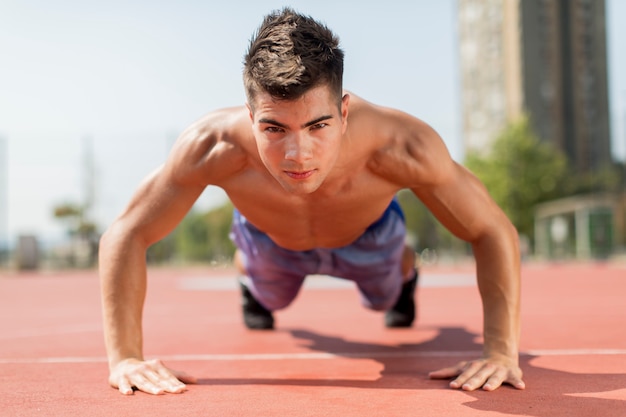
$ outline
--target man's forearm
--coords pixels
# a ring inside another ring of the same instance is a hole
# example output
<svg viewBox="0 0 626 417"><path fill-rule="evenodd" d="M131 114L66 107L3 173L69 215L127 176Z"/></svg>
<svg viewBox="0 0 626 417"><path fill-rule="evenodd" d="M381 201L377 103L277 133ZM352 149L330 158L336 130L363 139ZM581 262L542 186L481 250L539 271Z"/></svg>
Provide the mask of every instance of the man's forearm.
<svg viewBox="0 0 626 417"><path fill-rule="evenodd" d="M114 366L122 360L129 358L142 359L142 313L146 290L146 274L145 247L135 242L129 241L125 242L109 233L103 237L100 250L100 273L104 331L105 341L110 367Z"/></svg>
<svg viewBox="0 0 626 417"><path fill-rule="evenodd" d="M511 360L518 360L520 328L520 261L517 236L517 232L511 232L485 237L473 245L477 266L477 273L478 283L483 305L484 325L484 350L485 356L494 358L505 357Z"/></svg>

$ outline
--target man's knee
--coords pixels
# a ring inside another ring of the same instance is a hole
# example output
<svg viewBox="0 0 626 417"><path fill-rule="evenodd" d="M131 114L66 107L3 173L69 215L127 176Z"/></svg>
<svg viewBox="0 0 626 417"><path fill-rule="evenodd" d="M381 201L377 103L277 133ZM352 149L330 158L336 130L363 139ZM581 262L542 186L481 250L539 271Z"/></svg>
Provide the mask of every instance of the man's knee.
<svg viewBox="0 0 626 417"><path fill-rule="evenodd" d="M283 292L271 292L265 291L263 292L257 292L258 301L267 309L273 312L279 310L283 309L289 306L295 299L297 294L287 294Z"/></svg>
<svg viewBox="0 0 626 417"><path fill-rule="evenodd" d="M251 275L243 273L240 279L243 285L249 289L255 299L264 307L268 310L274 311L286 308L295 300L301 288L304 277L300 279L295 278L289 279L289 277L283 278L274 277L270 280L251 278L259 275L255 275L253 270Z"/></svg>
<svg viewBox="0 0 626 417"><path fill-rule="evenodd" d="M362 305L366 308L370 310L377 311L386 311L390 309L395 303L398 296L375 299L371 297L363 296L362 299Z"/></svg>
<svg viewBox="0 0 626 417"><path fill-rule="evenodd" d="M405 245L402 256L401 265L403 276L406 280L412 278L413 272L416 268L416 258L415 251L409 245Z"/></svg>
<svg viewBox="0 0 626 417"><path fill-rule="evenodd" d="M244 259L245 256L238 248L235 252L233 259L234 263L234 265L238 271L241 275L246 275L247 273L245 264Z"/></svg>

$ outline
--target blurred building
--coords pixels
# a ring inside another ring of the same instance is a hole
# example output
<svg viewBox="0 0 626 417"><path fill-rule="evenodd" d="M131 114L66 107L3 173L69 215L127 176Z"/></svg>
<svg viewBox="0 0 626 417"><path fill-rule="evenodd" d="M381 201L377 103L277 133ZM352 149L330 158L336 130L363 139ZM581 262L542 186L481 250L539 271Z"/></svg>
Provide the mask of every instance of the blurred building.
<svg viewBox="0 0 626 417"><path fill-rule="evenodd" d="M9 240L8 233L8 149L7 140L0 136L0 265L2 265L6 255L5 251L8 250L8 244Z"/></svg>
<svg viewBox="0 0 626 417"><path fill-rule="evenodd" d="M623 240L624 221L626 212L623 199L611 194L599 193L589 196L578 196L560 199L544 203L537 206L535 216L535 253L546 258L557 258L561 259L574 258L582 259L589 258L602 259L607 258L614 253Z"/></svg>
<svg viewBox="0 0 626 417"><path fill-rule="evenodd" d="M552 142L567 155L573 167L580 172L590 172L611 163L607 76L605 0L458 0L459 45L462 76L463 116L463 130L466 150L486 151L507 123L525 112L529 115L534 130L542 140Z"/></svg>

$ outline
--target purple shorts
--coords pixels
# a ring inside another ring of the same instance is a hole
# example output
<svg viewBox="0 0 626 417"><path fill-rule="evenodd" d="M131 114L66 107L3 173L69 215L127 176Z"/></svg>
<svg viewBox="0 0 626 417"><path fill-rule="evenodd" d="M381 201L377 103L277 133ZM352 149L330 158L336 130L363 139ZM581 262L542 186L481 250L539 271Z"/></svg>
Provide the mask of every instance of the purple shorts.
<svg viewBox="0 0 626 417"><path fill-rule="evenodd" d="M273 311L288 306L296 297L307 275L327 275L354 281L361 293L363 306L375 310L387 310L394 305L399 295L403 281L401 266L406 230L403 214L398 202L394 199L379 220L374 223L355 242L342 247L329 249L324 248L301 251L294 251L282 248L276 244L263 232L250 223L236 210L234 211L231 238L240 251L247 275L244 282L256 299L266 308Z"/></svg>

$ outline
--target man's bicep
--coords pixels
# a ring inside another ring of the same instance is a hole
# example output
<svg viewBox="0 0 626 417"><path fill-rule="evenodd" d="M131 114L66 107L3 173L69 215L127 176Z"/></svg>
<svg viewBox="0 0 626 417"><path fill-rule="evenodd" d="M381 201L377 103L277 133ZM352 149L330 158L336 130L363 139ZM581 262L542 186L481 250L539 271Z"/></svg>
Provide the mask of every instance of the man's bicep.
<svg viewBox="0 0 626 417"><path fill-rule="evenodd" d="M179 182L166 168L160 167L143 181L135 192L130 202L118 221L123 223L125 227L148 246L164 237L173 230L191 208L205 187L199 185Z"/></svg>
<svg viewBox="0 0 626 417"><path fill-rule="evenodd" d="M440 180L432 184L411 189L416 195L429 209L438 220L449 230L459 238L471 242L483 235L487 228L494 226L504 215L495 203L482 183L469 171L453 161L444 174L439 175Z"/></svg>

